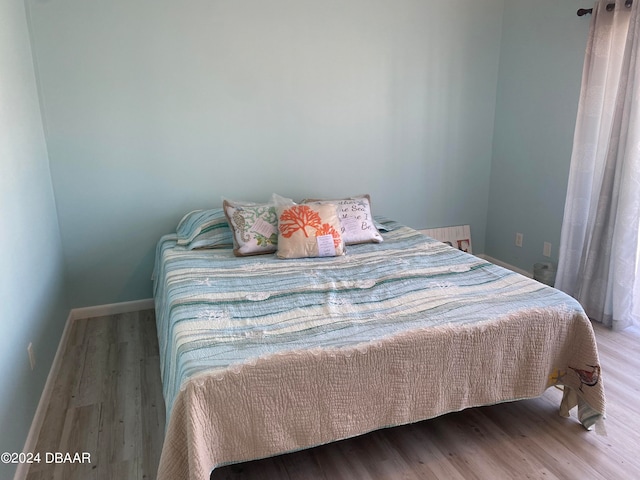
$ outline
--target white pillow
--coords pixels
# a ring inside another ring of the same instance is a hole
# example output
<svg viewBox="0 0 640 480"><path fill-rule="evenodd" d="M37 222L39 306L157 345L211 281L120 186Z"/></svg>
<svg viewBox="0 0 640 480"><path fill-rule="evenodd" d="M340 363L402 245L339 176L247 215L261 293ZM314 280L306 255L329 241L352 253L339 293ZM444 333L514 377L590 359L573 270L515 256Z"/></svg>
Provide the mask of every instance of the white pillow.
<svg viewBox="0 0 640 480"><path fill-rule="evenodd" d="M341 223L341 231L346 245L351 245L370 242L379 243L383 241L383 238L376 227L371 213L370 200L369 194L342 199L334 200L321 200L307 199L302 202L306 204L323 204L328 203L335 204L337 208L337 212Z"/></svg>

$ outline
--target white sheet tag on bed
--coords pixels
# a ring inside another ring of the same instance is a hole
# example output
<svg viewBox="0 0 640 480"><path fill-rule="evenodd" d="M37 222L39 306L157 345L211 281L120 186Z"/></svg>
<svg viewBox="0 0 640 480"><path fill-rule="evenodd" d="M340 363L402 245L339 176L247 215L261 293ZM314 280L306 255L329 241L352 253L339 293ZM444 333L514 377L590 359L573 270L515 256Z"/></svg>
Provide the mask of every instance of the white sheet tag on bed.
<svg viewBox="0 0 640 480"><path fill-rule="evenodd" d="M250 229L250 230L268 238L272 235L276 233L276 227L270 223L258 217L255 222Z"/></svg>
<svg viewBox="0 0 640 480"><path fill-rule="evenodd" d="M331 256L335 256L336 252L334 242L334 237L330 234L326 234L328 235L323 235L316 237L318 249L318 256L323 257Z"/></svg>

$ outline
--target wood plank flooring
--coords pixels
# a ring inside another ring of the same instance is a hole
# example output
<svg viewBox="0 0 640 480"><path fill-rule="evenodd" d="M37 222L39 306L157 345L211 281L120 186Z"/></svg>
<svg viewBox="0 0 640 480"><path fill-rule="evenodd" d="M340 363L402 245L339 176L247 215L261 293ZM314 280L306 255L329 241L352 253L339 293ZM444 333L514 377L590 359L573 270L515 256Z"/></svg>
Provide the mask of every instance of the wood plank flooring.
<svg viewBox="0 0 640 480"><path fill-rule="evenodd" d="M640 478L640 332L614 332L595 326L607 396L607 437L585 431L574 418L560 418L557 413L561 392L550 388L541 398L467 410L407 426L381 430L360 437L281 456L215 469L211 480L384 479L492 479L581 479L622 480ZM31 466L27 480L60 479L154 479L161 450L165 419L160 376L154 314L153 310L75 321L37 446L43 461ZM46 464L44 460L46 452L89 452L91 464Z"/></svg>

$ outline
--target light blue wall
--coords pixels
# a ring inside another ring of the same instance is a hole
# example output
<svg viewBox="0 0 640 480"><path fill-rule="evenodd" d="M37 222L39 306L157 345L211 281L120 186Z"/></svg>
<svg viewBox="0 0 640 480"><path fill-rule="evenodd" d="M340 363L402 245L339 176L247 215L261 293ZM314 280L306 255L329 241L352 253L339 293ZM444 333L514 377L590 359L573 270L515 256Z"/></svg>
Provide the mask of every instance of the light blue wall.
<svg viewBox="0 0 640 480"><path fill-rule="evenodd" d="M46 147L41 118L28 33L24 2L16 0L0 0L0 194L0 321L2 333L0 339L0 452L21 452L68 313L64 290L63 257ZM33 342L36 361L35 371L30 370L27 352L28 342ZM16 465L0 464L0 478L12 478Z"/></svg>
<svg viewBox="0 0 640 480"><path fill-rule="evenodd" d="M219 205L221 196L260 201L275 191L286 196L340 196L366 192L372 194L374 213L389 215L415 227L471 223L475 251L484 249L503 0L416 1L412 0L238 0L138 1L28 0L33 27L32 38L37 59L52 173L73 307L149 298L154 245L161 234L172 231L180 217L191 209Z"/></svg>
<svg viewBox="0 0 640 480"><path fill-rule="evenodd" d="M584 54L589 26L590 16L579 17L575 14L578 8L591 6L592 2L573 0L558 2L554 0L507 0L505 5L496 113L493 156L485 252L491 256L531 272L534 262L550 260L542 256L544 241L552 243L552 261L557 262L561 229ZM515 232L523 232L524 240L522 249L515 246Z"/></svg>

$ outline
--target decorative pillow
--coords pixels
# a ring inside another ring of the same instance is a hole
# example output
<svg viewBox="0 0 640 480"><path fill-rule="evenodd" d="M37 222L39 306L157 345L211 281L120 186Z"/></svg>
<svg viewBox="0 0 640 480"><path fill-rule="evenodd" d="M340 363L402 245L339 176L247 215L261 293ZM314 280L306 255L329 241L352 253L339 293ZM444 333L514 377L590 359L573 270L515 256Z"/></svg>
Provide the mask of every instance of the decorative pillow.
<svg viewBox="0 0 640 480"><path fill-rule="evenodd" d="M185 246L189 249L206 248L231 248L233 245L233 240L232 233L222 208L216 208L207 210L196 210L188 213L181 219L176 229L178 239L176 244Z"/></svg>
<svg viewBox="0 0 640 480"><path fill-rule="evenodd" d="M344 242L340 230L340 224L335 205L331 204L318 204L302 205L290 204L290 205L277 205L278 221L278 242L277 257L282 258L295 258L337 256L344 254Z"/></svg>
<svg viewBox="0 0 640 480"><path fill-rule="evenodd" d="M344 199L332 200L317 200L307 199L302 202L306 204L318 204L331 203L337 206L338 215L341 223L341 231L346 245L375 242L379 243L383 241L383 238L376 227L371 211L369 195L363 195Z"/></svg>
<svg viewBox="0 0 640 480"><path fill-rule="evenodd" d="M261 204L223 200L223 209L233 233L234 252L235 256L243 256L273 253L277 250L277 242L278 238L276 209L274 204Z"/></svg>

